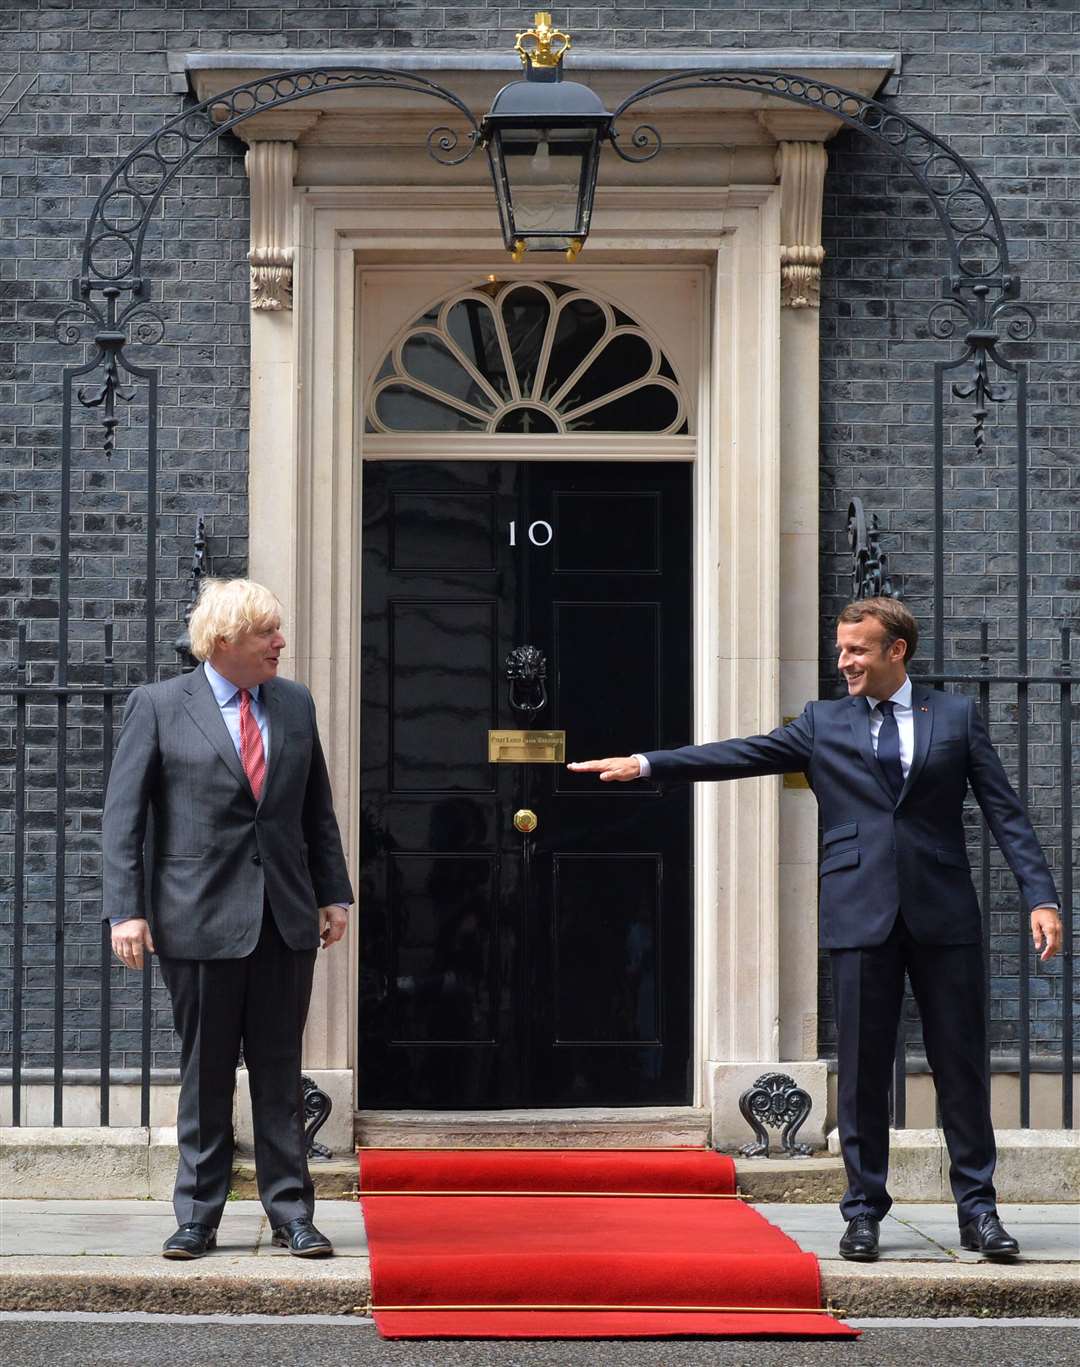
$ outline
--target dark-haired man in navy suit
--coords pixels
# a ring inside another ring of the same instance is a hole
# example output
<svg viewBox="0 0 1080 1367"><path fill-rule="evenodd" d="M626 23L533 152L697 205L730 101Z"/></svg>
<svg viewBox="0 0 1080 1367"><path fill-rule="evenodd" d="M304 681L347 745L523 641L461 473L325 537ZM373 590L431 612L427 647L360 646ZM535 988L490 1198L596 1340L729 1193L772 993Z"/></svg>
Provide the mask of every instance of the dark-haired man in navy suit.
<svg viewBox="0 0 1080 1367"><path fill-rule="evenodd" d="M979 908L970 873L961 814L969 785L1022 891L1036 951L1047 961L1060 948L1062 933L1054 881L1027 816L970 698L911 684L906 668L918 641L917 623L899 601L876 597L847 605L837 622L838 667L849 689L844 700L810 702L797 719L767 735L578 763L570 769L598 773L602 782L651 777L662 782L721 780L795 772L805 773L819 803L823 829L820 880L820 943L830 951L838 1033L838 1127L848 1186L840 1207L848 1225L839 1247L843 1257L867 1262L878 1257L879 1223L888 1210L888 1093L906 971L920 1010L925 1044L939 1100L963 1248L1006 1260L1020 1251L997 1217L993 1175L996 1159L985 1058L984 976Z"/></svg>

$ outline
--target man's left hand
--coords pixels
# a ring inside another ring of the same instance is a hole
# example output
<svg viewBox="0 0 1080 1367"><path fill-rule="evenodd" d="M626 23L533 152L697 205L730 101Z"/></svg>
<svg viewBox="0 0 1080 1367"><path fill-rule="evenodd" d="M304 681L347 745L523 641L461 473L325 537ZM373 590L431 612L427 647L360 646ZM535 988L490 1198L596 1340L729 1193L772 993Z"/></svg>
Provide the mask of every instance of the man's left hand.
<svg viewBox="0 0 1080 1367"><path fill-rule="evenodd" d="M1062 942L1062 924L1058 911L1053 906L1040 906L1032 910L1030 920L1034 946L1037 952L1041 950L1040 961L1047 961L1060 950Z"/></svg>
<svg viewBox="0 0 1080 1367"><path fill-rule="evenodd" d="M348 921L348 914L346 909L336 905L319 907L320 923L320 938L324 949L342 939L346 932Z"/></svg>

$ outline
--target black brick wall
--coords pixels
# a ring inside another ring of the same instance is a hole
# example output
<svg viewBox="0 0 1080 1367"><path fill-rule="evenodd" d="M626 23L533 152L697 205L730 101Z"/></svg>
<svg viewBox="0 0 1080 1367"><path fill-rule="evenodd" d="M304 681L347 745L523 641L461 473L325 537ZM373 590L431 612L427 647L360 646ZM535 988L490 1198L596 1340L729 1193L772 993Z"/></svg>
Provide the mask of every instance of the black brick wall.
<svg viewBox="0 0 1080 1367"><path fill-rule="evenodd" d="M61 368L80 353L53 343L53 321L69 301L85 219L105 175L131 145L182 106L168 88L167 49L482 47L507 50L532 7L308 4L296 8L271 0L147 4L139 0L0 0L0 678L12 678L16 621L29 620L34 681L55 677ZM574 6L553 11L581 48L833 47L900 51L904 69L894 103L969 156L996 196L1039 333L1011 353L1031 363L1031 630L1033 662L1051 658L1058 623L1080 617L1080 482L1076 449L1080 366L1075 295L1080 273L1080 7L1075 0L886 0L841 6L721 0L695 6L627 2L616 8ZM932 452L929 418L933 359L948 352L928 339L926 316L943 268L940 234L917 187L862 139L845 133L831 144L825 215L826 260L822 307L822 584L825 621L847 599L846 506L856 492L880 515L897 585L918 613L929 618ZM171 189L146 255L167 336L141 358L162 365L158 661L171 668L196 515L205 513L214 572L241 573L247 554L247 200L240 145L227 137ZM145 390L137 383L110 460L101 452L99 416L77 408L71 542L71 654L74 677L98 678L102 618L116 619L119 682L144 679ZM1011 428L992 428L982 457L973 450L967 408L950 405L946 465L948 658L961 666L977 653L977 620L990 617L995 660L1014 652L1016 499ZM92 1063L97 1041L98 870L96 792L102 780L101 729L91 709L73 710L69 733L65 1051L72 1062ZM56 715L43 705L31 712L24 1062L50 1062ZM1018 1013L1015 903L1007 874L995 865L992 954L995 1041L1013 1049ZM1032 808L1051 852L1060 802L1053 697L1043 689L1034 706ZM1058 966L1032 977L1033 1036L1050 1053L1060 1038L1060 972ZM137 1062L138 1003L116 974L115 1063ZM11 927L11 803L0 806L2 924ZM994 714L1007 761L1015 766L1014 704L1003 696ZM174 1061L166 1006L155 999L155 1065ZM0 961L0 1031L10 1023L11 949L5 934ZM11 786L12 730L0 733L0 785ZM833 691L830 631L822 630L822 694ZM831 1047L830 1004L823 991L823 1046Z"/></svg>

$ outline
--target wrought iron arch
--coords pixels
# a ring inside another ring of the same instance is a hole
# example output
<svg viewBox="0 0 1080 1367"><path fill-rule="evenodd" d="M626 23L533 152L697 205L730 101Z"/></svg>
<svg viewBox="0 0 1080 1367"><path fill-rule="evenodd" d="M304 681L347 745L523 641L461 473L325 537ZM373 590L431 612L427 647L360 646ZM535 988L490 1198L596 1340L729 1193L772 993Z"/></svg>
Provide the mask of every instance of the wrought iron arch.
<svg viewBox="0 0 1080 1367"><path fill-rule="evenodd" d="M993 198L970 164L926 127L874 99L838 86L774 69L728 73L698 69L662 78L632 93L613 111L610 137L617 154L628 162L650 161L661 149L662 143L657 129L649 123L639 124L628 137L633 153L620 146L617 123L623 114L637 104L657 96L694 89L727 89L773 97L825 112L865 135L902 162L929 198L944 231L953 270L954 287L983 282L1013 294L1019 283L1011 274L1005 233ZM963 260L962 248L977 241L985 243L993 252L983 270ZM957 183L939 188L933 180L954 175ZM972 215L971 203L974 199L979 205Z"/></svg>
<svg viewBox="0 0 1080 1367"><path fill-rule="evenodd" d="M480 121L458 95L433 81L406 71L329 65L313 69L295 69L245 82L177 114L138 144L116 167L95 201L83 239L80 276L73 286L75 302L56 319L57 338L67 344L92 340L97 351L88 363L64 371L63 467L70 472L71 427L68 404L73 379L101 372L102 383L77 389L79 403L101 409L107 455L113 448L117 400L131 401L133 391L124 387L120 372L148 384L149 495L154 487L157 368L135 366L125 355L125 346L154 344L164 337L165 322L151 306L142 261L146 232L169 183L210 141L258 114L333 90L382 89L426 95L456 110L465 132L442 123L429 132L426 146L436 162L456 166L473 155L483 139ZM925 193L942 227L950 264L943 297L929 310L928 331L944 341L960 333L963 346L950 359L935 363L935 457L940 475L944 443L941 392L946 373L965 373L951 384L953 398L973 401L974 444L982 452L989 406L1008 397L991 379L992 363L1015 381L1021 486L1026 480L1026 365L1003 357L1000 343L1031 339L1035 318L1017 299L1020 284L1010 265L1007 240L993 196L968 162L925 126L873 98L833 84L778 69L733 72L697 69L659 79L630 94L613 112L608 137L615 152L626 162L644 162L660 152L661 138L653 124L641 123L622 141L618 121L638 103L693 88L732 90L774 98L829 114L865 136L900 163ZM935 647L942 646L943 513L940 477L935 506ZM156 513L152 500L147 519L147 668L151 669ZM1023 584L1026 552L1026 489L1019 500L1020 579ZM61 528L61 601L66 601L67 518ZM61 637L67 613L61 606Z"/></svg>

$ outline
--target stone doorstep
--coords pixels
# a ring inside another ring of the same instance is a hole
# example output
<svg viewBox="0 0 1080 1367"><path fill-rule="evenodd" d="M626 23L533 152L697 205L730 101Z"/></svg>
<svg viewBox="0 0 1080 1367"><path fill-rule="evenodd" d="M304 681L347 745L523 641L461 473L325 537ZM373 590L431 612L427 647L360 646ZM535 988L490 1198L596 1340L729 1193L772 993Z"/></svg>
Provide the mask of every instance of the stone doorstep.
<svg viewBox="0 0 1080 1367"><path fill-rule="evenodd" d="M620 1148L707 1147L710 1138L711 1120L708 1109L680 1106L676 1107L596 1108L454 1112L360 1110L355 1117L355 1140L360 1147L424 1148L497 1146L511 1148Z"/></svg>
<svg viewBox="0 0 1080 1367"><path fill-rule="evenodd" d="M367 1259L351 1257L306 1264L297 1260L251 1257L210 1257L197 1263L176 1265L162 1259L84 1256L5 1259L0 1267L0 1311L93 1311L208 1314L365 1314L370 1310L370 1271ZM1080 1283L1074 1265L993 1266L986 1264L886 1263L866 1266L822 1259L822 1285L825 1302L847 1317L1066 1316L1080 1315Z"/></svg>

